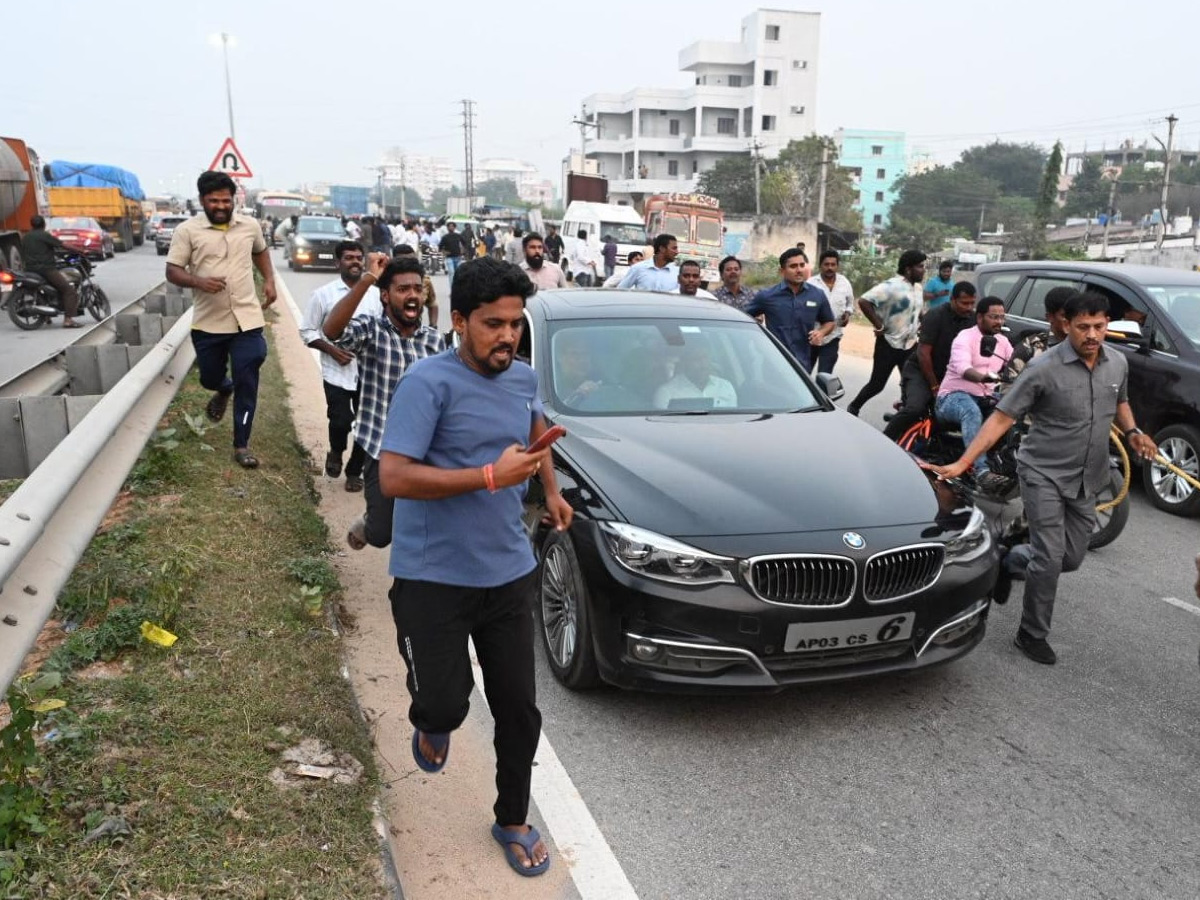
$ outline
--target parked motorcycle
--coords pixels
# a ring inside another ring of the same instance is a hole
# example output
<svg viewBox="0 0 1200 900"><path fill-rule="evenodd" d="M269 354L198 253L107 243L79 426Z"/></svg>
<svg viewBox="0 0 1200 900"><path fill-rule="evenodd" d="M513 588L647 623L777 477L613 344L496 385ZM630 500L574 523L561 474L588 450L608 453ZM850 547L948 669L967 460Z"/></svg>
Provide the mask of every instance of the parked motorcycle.
<svg viewBox="0 0 1200 900"><path fill-rule="evenodd" d="M1028 541L1028 526L1021 501L1016 459L1021 442L1028 429L1028 422L1018 422L987 452L989 471L1006 478L1004 488L990 492L981 491L970 470L957 479L964 489L997 523L1000 543L1008 547ZM1128 491L1130 461L1115 437L1110 441L1110 482L1098 495L1096 527L1089 539L1089 549L1097 549L1115 541L1127 523L1129 514ZM942 424L931 409L924 418L907 430L896 442L922 461L938 465L948 465L960 457L965 449L961 433ZM1002 388L1013 380L1007 374L998 377L994 393L983 401L988 413L1000 399ZM990 356L995 345L994 339L989 343L986 336L981 344L981 355Z"/></svg>
<svg viewBox="0 0 1200 900"><path fill-rule="evenodd" d="M11 272L12 290L8 292L6 305L9 317L18 328L25 330L36 330L50 323L52 319L64 313L62 301L56 289L42 277L30 272ZM70 253L60 256L59 269L67 280L75 286L79 299L80 312L86 311L98 322L111 315L111 304L104 291L91 280L94 264L81 255Z"/></svg>

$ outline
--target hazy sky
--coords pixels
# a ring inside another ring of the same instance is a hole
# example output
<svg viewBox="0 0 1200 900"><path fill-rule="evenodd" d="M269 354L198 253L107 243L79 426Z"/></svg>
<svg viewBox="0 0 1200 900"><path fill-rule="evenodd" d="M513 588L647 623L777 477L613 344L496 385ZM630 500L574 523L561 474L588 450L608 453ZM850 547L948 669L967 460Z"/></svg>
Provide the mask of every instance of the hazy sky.
<svg viewBox="0 0 1200 900"><path fill-rule="evenodd" d="M237 37L230 56L237 141L255 172L254 187L282 188L306 181L366 184L386 147L443 155L462 168L461 98L476 100L475 159L498 156L526 158L557 184L561 160L579 133L570 123L585 95L644 86L686 86L690 78L677 70L678 51L693 40L736 40L742 17L756 7L723 1L575 3L455 2L331 2L62 0L55 4L5 3L1 134L26 139L44 158L117 164L138 173L147 193L190 192L196 174L208 165L228 131L221 52L208 37L223 30ZM1172 0L1142 8L1128 2L1047 0L983 4L945 0L814 0L776 6L822 12L817 125L824 134L838 127L905 130L911 148L929 149L939 161L952 161L965 146L990 140L1062 141L1071 149L1167 134L1162 118L1173 110L1180 118L1176 139L1185 147L1200 146L1200 97L1197 93L1196 8L1192 0Z"/></svg>

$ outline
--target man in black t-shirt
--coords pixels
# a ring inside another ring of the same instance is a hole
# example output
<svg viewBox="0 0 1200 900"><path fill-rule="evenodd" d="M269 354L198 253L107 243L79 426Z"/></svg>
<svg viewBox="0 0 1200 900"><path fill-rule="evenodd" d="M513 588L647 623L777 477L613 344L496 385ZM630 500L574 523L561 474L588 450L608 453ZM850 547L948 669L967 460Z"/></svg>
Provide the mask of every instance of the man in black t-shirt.
<svg viewBox="0 0 1200 900"><path fill-rule="evenodd" d="M444 254L448 277L452 282L459 264L462 260L463 248L462 236L457 233L455 221L446 223L447 233L439 240L438 249Z"/></svg>
<svg viewBox="0 0 1200 900"><path fill-rule="evenodd" d="M562 238L558 233L557 227L553 225L548 225L546 237L543 242L547 259L556 264L560 264L564 250L564 242Z"/></svg>
<svg viewBox="0 0 1200 900"><path fill-rule="evenodd" d="M63 328L78 328L83 326L74 320L78 310L78 292L57 267L55 252L72 252L58 238L47 231L45 219L40 215L34 215L30 221L32 230L22 237L21 248L25 270L40 276L55 288L63 304L64 314Z"/></svg>
<svg viewBox="0 0 1200 900"><path fill-rule="evenodd" d="M910 355L902 370L901 389L901 406L885 427L884 434L895 442L927 414L946 371L954 338L960 332L975 325L976 288L968 282L960 281L952 289L950 302L928 312L922 320L917 352Z"/></svg>

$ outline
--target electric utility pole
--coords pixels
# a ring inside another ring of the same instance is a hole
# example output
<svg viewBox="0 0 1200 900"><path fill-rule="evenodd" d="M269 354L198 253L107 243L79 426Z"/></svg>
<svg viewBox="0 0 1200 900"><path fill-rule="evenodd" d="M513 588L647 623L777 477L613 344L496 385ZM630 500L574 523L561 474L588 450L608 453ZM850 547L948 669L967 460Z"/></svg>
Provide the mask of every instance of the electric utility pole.
<svg viewBox="0 0 1200 900"><path fill-rule="evenodd" d="M469 203L474 204L473 140L474 124L474 101L467 99L461 101L463 108L464 150L464 169L465 193Z"/></svg>
<svg viewBox="0 0 1200 900"><path fill-rule="evenodd" d="M823 144L820 175L817 217L818 223L823 222L825 217L826 197L827 175L829 158L829 149L827 144Z"/></svg>
<svg viewBox="0 0 1200 900"><path fill-rule="evenodd" d="M597 135L599 138L599 121L591 122L587 120L585 111L581 111L580 117L572 120L572 124L578 125L580 130L581 140L581 171L586 172L586 152L587 131L589 128L597 130Z"/></svg>
<svg viewBox="0 0 1200 900"><path fill-rule="evenodd" d="M755 216L761 215L761 150L765 145L755 137L750 146L753 155L754 177L755 207Z"/></svg>
<svg viewBox="0 0 1200 900"><path fill-rule="evenodd" d="M1108 208L1103 230L1102 259L1107 260L1108 256L1108 244L1109 230L1112 219L1115 214L1115 198L1119 181L1119 175L1114 175L1111 181L1108 202Z"/></svg>
<svg viewBox="0 0 1200 900"><path fill-rule="evenodd" d="M1175 125L1179 119L1173 114L1167 117L1168 129L1168 139L1166 147L1166 157L1164 167L1164 173L1161 197L1161 206L1160 210L1161 224L1157 242L1156 249L1161 250L1164 242L1167 226L1167 208L1174 141Z"/></svg>

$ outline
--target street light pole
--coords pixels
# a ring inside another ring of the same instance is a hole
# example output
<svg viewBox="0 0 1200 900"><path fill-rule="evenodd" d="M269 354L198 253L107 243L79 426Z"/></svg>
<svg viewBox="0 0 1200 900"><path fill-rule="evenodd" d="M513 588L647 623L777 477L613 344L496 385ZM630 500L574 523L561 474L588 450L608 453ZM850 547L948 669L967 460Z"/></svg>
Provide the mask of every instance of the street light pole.
<svg viewBox="0 0 1200 900"><path fill-rule="evenodd" d="M224 61L224 68L227 97L227 106L229 122L229 135L231 139L236 139L235 133L232 101L231 84L228 56L228 44L231 38L228 33L222 32L220 38L222 45Z"/></svg>

